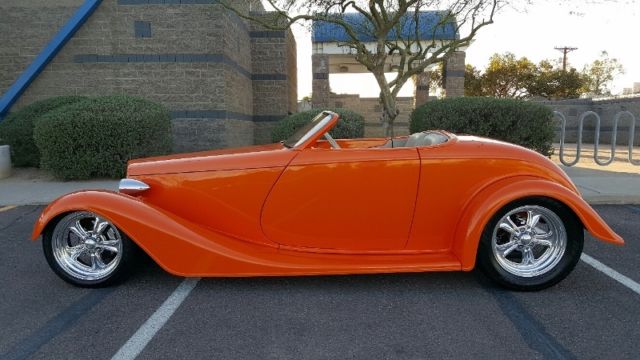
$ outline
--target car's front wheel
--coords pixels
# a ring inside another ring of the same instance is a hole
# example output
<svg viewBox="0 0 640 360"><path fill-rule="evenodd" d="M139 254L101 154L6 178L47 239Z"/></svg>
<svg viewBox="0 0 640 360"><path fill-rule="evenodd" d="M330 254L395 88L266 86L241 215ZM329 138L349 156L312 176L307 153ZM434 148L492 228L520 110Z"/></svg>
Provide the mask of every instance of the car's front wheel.
<svg viewBox="0 0 640 360"><path fill-rule="evenodd" d="M97 287L110 285L122 279L130 273L130 269L134 261L136 247L129 238L108 220L94 213L83 211L78 211L66 215L54 224L48 226L43 235L43 246L46 259L53 271L64 280L76 286L89 287Z"/></svg>
<svg viewBox="0 0 640 360"><path fill-rule="evenodd" d="M573 269L579 260L583 248L584 234L582 225L575 215L562 204L548 198L530 198L512 202L496 213L485 227L479 245L477 263L487 276L504 286L518 290L540 290L556 284L567 276Z"/></svg>

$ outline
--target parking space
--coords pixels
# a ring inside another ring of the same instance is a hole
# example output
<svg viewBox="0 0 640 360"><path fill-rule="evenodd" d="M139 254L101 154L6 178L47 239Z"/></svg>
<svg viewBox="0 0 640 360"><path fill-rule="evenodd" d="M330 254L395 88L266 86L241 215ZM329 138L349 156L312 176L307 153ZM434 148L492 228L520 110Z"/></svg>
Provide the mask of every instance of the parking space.
<svg viewBox="0 0 640 360"><path fill-rule="evenodd" d="M601 205L596 208L611 227L626 240L625 246L621 247L614 246L598 241L586 241L584 252L590 255L632 279L636 282L640 283L640 205L610 206Z"/></svg>
<svg viewBox="0 0 640 360"><path fill-rule="evenodd" d="M535 293L510 292L494 286L478 272L284 278L202 279L168 320L141 350L139 359L178 358L334 359L515 358L529 359L552 358L599 358L636 359L640 349L640 296L603 273L581 261L569 278L553 288ZM0 292L0 359L94 358L110 360L184 280L165 273L148 259L143 259L138 273L119 287L96 290L74 288L58 279L48 268L39 242L27 241L31 228L42 207L24 206L0 212ZM595 208L627 242L626 247L617 247L587 239L585 253L635 281L640 282L640 235L636 232L640 218L640 206L599 206Z"/></svg>

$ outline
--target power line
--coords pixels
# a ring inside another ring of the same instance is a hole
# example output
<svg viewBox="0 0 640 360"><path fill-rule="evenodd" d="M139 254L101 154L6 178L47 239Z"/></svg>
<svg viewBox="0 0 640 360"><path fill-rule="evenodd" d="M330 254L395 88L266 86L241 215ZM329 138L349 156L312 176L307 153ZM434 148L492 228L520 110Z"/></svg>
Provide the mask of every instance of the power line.
<svg viewBox="0 0 640 360"><path fill-rule="evenodd" d="M563 47L555 47L554 49L561 51L563 54L563 71L566 71L567 61L567 55L569 52L579 49L576 47L571 47L565 46Z"/></svg>

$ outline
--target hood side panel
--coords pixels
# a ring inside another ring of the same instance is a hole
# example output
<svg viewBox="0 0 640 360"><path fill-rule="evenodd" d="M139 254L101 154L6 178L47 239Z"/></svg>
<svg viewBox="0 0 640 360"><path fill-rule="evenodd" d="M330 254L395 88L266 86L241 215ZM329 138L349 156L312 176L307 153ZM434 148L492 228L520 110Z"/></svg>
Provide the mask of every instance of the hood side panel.
<svg viewBox="0 0 640 360"><path fill-rule="evenodd" d="M168 156L134 160L129 162L127 172L128 176L181 173L226 170L233 170L263 168L285 166L294 157L297 152L293 150L285 148L280 144L231 149L185 154L179 154Z"/></svg>
<svg viewBox="0 0 640 360"><path fill-rule="evenodd" d="M260 224L260 215L263 204L271 189L284 169L283 167L235 170L206 171L171 174L148 175L136 176L136 178L150 185L150 189L144 192L140 197L143 202L171 213L192 223L198 224L211 230L242 240L264 244L273 245L263 234Z"/></svg>

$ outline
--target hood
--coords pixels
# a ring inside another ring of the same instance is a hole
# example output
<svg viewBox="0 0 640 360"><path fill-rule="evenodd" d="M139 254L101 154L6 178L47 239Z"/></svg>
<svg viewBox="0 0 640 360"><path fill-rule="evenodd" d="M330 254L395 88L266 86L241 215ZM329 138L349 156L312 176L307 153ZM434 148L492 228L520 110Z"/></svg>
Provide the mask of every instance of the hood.
<svg viewBox="0 0 640 360"><path fill-rule="evenodd" d="M296 152L283 146L280 142L274 144L253 146L188 153L138 159L132 160L128 163L127 176L162 174L176 173L229 170L283 166L293 157Z"/></svg>

